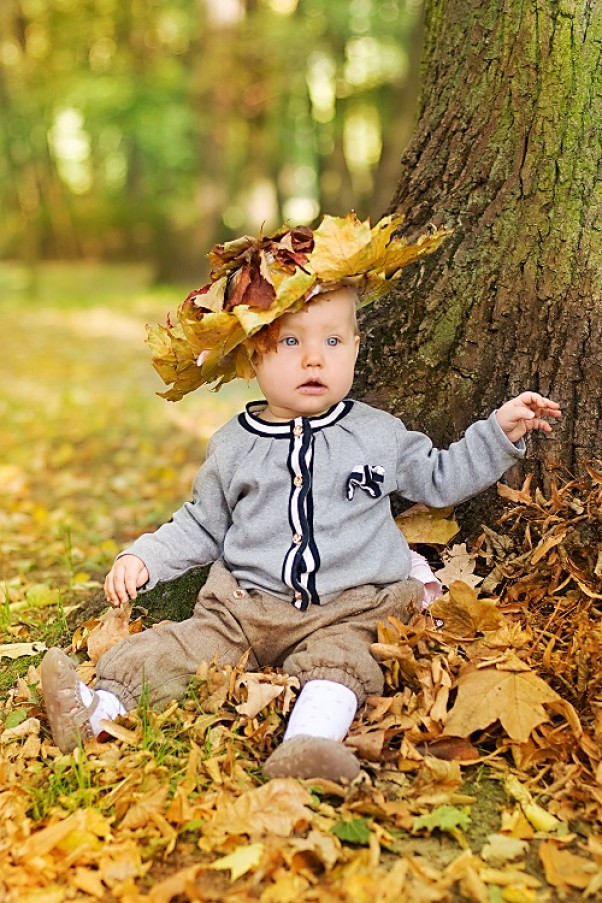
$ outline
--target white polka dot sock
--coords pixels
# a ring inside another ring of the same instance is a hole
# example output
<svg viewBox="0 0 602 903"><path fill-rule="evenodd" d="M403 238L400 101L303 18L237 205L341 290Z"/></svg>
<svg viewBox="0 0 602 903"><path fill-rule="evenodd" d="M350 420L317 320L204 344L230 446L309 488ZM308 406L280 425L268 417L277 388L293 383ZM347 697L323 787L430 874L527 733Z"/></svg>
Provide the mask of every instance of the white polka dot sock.
<svg viewBox="0 0 602 903"><path fill-rule="evenodd" d="M357 698L354 692L347 687L334 681L316 679L305 684L293 708L284 737L285 741L299 735L305 735L341 741L345 737L357 710Z"/></svg>

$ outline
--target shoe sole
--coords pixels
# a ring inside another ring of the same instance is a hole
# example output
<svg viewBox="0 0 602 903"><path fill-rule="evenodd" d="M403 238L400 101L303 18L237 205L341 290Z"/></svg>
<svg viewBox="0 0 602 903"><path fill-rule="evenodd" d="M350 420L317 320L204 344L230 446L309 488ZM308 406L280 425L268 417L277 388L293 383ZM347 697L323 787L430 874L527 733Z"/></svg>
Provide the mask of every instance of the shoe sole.
<svg viewBox="0 0 602 903"><path fill-rule="evenodd" d="M42 692L46 711L54 743L65 754L69 753L88 739L87 732L78 725L75 719L76 713L70 718L61 705L61 698L68 687L65 678L69 670L74 669L73 663L61 649L51 648L45 655L40 667ZM74 687L74 695L77 700L77 693ZM85 706L81 712L86 713ZM64 680L66 686L61 686Z"/></svg>

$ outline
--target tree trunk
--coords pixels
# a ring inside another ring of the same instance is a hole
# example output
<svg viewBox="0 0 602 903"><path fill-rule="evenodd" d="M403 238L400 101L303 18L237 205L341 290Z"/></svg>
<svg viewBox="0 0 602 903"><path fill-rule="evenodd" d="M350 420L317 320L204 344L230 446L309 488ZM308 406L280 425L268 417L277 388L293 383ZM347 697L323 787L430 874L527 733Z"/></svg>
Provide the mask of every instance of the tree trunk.
<svg viewBox="0 0 602 903"><path fill-rule="evenodd" d="M401 176L389 211L406 212L409 235L432 220L455 226L455 232L442 249L408 272L400 288L362 316L363 343L355 394L402 417L407 425L427 431L437 444L447 444L474 420L526 388L539 391L562 403L563 418L551 437L530 438L527 463L511 472L514 485L530 470L540 478L557 464L577 473L587 461L601 456L602 287L602 9L596 0L427 0L422 96L416 132L401 161Z"/></svg>

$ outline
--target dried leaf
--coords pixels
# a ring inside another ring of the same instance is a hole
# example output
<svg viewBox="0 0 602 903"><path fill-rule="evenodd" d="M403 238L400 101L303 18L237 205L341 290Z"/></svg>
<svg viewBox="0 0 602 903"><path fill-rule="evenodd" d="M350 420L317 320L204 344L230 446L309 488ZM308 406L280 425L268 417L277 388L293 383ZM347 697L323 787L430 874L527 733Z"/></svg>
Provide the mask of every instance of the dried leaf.
<svg viewBox="0 0 602 903"><path fill-rule="evenodd" d="M231 874L230 879L234 881L258 865L263 856L265 847L263 843L256 843L248 845L239 846L231 853L225 856L221 859L211 864L208 868L222 870L230 870Z"/></svg>
<svg viewBox="0 0 602 903"><path fill-rule="evenodd" d="M312 816L311 806L313 798L296 780L279 778L272 780L263 786L244 792L237 800L222 806L207 831L215 835L246 834L252 838L271 834L282 837L289 837L297 826L310 823Z"/></svg>
<svg viewBox="0 0 602 903"><path fill-rule="evenodd" d="M98 625L92 629L88 637L87 646L88 654L92 662L96 663L100 657L117 643L129 635L129 620L132 607L130 603L124 603L118 608L111 608L103 614Z"/></svg>
<svg viewBox="0 0 602 903"><path fill-rule="evenodd" d="M549 841L543 841L539 847L539 855L544 868L546 879L553 887L564 888L574 887L583 889L587 887L592 877L597 871L597 866L592 861L561 848Z"/></svg>
<svg viewBox="0 0 602 903"><path fill-rule="evenodd" d="M416 505L396 517L396 523L409 544L445 545L459 532L460 528L454 517L448 517L453 509L438 509L428 508L423 505Z"/></svg>
<svg viewBox="0 0 602 903"><path fill-rule="evenodd" d="M33 656L47 650L47 646L41 641L26 643L6 643L0 645L0 659L5 658L13 660L23 657Z"/></svg>
<svg viewBox="0 0 602 903"><path fill-rule="evenodd" d="M455 581L459 581L476 588L484 579L474 573L476 556L467 552L466 543L452 545L451 549L444 549L440 555L445 563L444 567L436 571L435 575L445 587L450 587Z"/></svg>
<svg viewBox="0 0 602 903"><path fill-rule="evenodd" d="M452 736L467 737L474 732L486 728L498 719L512 740L523 743L527 741L533 729L549 718L542 705L558 700L558 695L547 684L532 672L519 672L499 671L493 668L478 670L469 665L457 680L458 693L456 701L448 716L443 733Z"/></svg>
<svg viewBox="0 0 602 903"><path fill-rule="evenodd" d="M500 834L493 834L488 836L487 842L483 847L480 854L483 859L495 867L500 866L507 862L523 856L528 852L529 845L526 841L506 835Z"/></svg>
<svg viewBox="0 0 602 903"><path fill-rule="evenodd" d="M247 690L247 700L235 707L240 714L253 718L262 710L268 706L273 700L281 696L285 696L290 705L290 687L299 688L299 682L297 678L286 677L283 683L281 676L276 677L277 683L272 675L253 672L249 672L240 677L236 686L245 686Z"/></svg>
<svg viewBox="0 0 602 903"><path fill-rule="evenodd" d="M504 617L492 600L479 599L474 589L461 581L455 581L450 588L449 597L445 596L435 601L429 610L434 617L443 621L446 632L461 637L470 637L483 632L494 631L502 627L504 623Z"/></svg>
<svg viewBox="0 0 602 903"><path fill-rule="evenodd" d="M422 744L417 744L417 749L425 756L430 756L447 761L477 762L480 758L478 749L470 743L465 738L455 737L440 737L434 740L426 742Z"/></svg>
<svg viewBox="0 0 602 903"><path fill-rule="evenodd" d="M40 729L40 720L34 717L29 717L14 726L10 726L7 718L7 726L0 736L0 743L5 743L11 740L21 738L30 735L39 735Z"/></svg>

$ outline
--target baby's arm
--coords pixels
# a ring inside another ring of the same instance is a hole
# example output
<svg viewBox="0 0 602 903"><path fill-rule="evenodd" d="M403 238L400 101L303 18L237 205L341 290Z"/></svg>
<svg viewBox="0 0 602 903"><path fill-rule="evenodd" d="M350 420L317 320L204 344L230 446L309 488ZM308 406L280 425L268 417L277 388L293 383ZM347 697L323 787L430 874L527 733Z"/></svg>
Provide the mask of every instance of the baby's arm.
<svg viewBox="0 0 602 903"><path fill-rule="evenodd" d="M137 598L137 589L144 587L145 592L158 583L166 582L195 567L211 563L222 556L224 539L231 522L230 513L217 462L217 455L212 453L211 443L206 460L200 469L194 483L192 500L187 502L165 523L152 533L146 533L136 539L115 561L105 581L105 591L108 601L116 607L128 600Z"/></svg>
<svg viewBox="0 0 602 903"><path fill-rule="evenodd" d="M105 580L105 594L107 599L113 607L118 607L129 599L135 599L137 595L137 589L149 581L149 573L145 564L138 556L131 554L124 554L117 559L113 565Z"/></svg>
<svg viewBox="0 0 602 903"><path fill-rule="evenodd" d="M496 411L496 417L502 429L511 442L515 442L524 436L526 432L536 429L551 433L552 428L548 422L541 418L546 417L557 418L561 416L560 406L555 402L534 392L525 392L520 395L508 401Z"/></svg>

